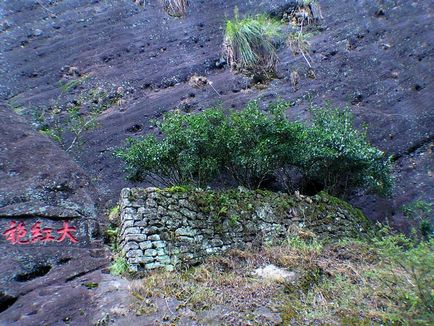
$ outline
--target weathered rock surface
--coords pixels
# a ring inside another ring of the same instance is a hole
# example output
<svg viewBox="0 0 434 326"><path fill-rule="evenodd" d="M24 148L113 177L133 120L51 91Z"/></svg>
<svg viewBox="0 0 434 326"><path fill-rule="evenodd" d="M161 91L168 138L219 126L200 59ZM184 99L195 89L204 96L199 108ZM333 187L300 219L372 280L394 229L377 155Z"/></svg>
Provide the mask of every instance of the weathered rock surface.
<svg viewBox="0 0 434 326"><path fill-rule="evenodd" d="M96 219L96 210L89 179L78 165L58 146L48 138L43 136L32 128L27 121L4 106L0 106L0 217L18 217L37 216L43 218L58 219L69 218L81 218Z"/></svg>

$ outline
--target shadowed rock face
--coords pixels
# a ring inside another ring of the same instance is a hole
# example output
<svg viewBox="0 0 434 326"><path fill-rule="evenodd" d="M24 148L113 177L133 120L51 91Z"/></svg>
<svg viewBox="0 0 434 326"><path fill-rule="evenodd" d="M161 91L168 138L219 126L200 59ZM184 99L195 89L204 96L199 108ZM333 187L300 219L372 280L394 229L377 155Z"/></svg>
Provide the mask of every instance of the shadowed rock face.
<svg viewBox="0 0 434 326"><path fill-rule="evenodd" d="M392 199L355 194L351 200L373 220L389 218L397 227L406 228L400 209L402 205L416 199L433 198L432 151L434 138L432 105L434 98L431 31L432 9L429 1L387 0L320 1L324 21L311 39L312 61L316 78L311 80L304 58L293 56L286 47L279 50L278 77L264 89L251 88L250 78L230 72L220 60L225 18L232 17L236 5L241 15L268 12L278 16L286 1L242 1L236 0L192 1L185 18L168 17L159 1L149 1L143 8L129 0L111 1L86 0L44 1L0 1L0 101L5 105L0 108L0 224L3 232L11 221L25 220L29 227L39 220L55 229L60 227L65 219L80 229L80 246L69 244L62 247L35 244L32 248L8 244L2 235L0 247L3 253L0 269L0 312L0 323L35 324L56 323L73 314L72 309L87 306L91 299L87 290L80 287L81 277L65 283L73 275L88 272L105 264L104 254L96 249L92 239L95 222L104 222L94 207L105 208L115 205L121 188L135 186L124 180L120 162L113 157L112 150L128 137L152 132L150 120L161 117L162 113L178 107L186 111L195 111L220 102L228 108L238 109L251 99L274 100L281 97L295 102L289 113L292 118L307 119L309 103L322 104L327 100L342 106L348 105L356 115L358 123L367 123L372 143L395 157L396 190ZM111 106L98 118L99 126L83 134L83 145L74 147L70 155L30 126L43 111L58 104L64 106L93 88L113 89L120 86L125 90L121 103ZM193 74L204 76L214 84L195 89L187 82ZM88 76L86 82L63 95L61 85L79 77ZM71 299L52 301L42 309L33 309L27 301L43 307L43 300L53 299L59 291ZM298 70L300 81L298 89L291 87L290 76L293 70ZM65 78L65 66L78 68ZM86 311L78 320L88 320ZM60 313L48 316L53 309ZM31 279L24 282L15 281L19 279Z"/></svg>
<svg viewBox="0 0 434 326"><path fill-rule="evenodd" d="M91 195L91 188L89 179L81 168L58 146L48 138L35 131L26 121L4 106L0 110L0 180L0 217L9 217L36 216L53 219L72 218L81 218L96 219L96 211L94 201Z"/></svg>

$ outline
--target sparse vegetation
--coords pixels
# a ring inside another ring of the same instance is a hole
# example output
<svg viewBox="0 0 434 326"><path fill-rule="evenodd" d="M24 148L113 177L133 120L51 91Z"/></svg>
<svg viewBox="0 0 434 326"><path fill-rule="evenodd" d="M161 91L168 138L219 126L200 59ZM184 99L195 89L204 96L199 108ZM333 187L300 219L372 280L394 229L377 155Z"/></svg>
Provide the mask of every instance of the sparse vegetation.
<svg viewBox="0 0 434 326"><path fill-rule="evenodd" d="M111 94L100 88L95 88L85 91L81 91L66 105L60 105L61 99L81 86L89 79L88 76L83 76L77 79L73 79L65 83L61 84L61 93L56 104L43 110L35 118L38 130L43 134L49 137L63 146L68 152L81 143L82 135L87 131L94 129L98 126L97 119L106 109L114 105L118 104L123 94L115 92Z"/></svg>
<svg viewBox="0 0 434 326"><path fill-rule="evenodd" d="M91 112L87 115L81 114L79 108L75 107L68 110L68 121L67 123L68 129L74 136L70 144L66 149L66 151L70 151L74 146L83 132L96 128L97 124L97 117L101 112L98 110Z"/></svg>
<svg viewBox="0 0 434 326"><path fill-rule="evenodd" d="M384 194L390 191L392 183L390 175L391 165L384 153L370 145L364 132L360 132L353 127L353 117L349 111L328 107L313 110L313 120L311 126L288 120L283 113L289 103L280 102L269 105L267 114L261 111L257 102L251 102L243 111L226 114L219 108L212 108L196 114L186 114L176 111L167 114L162 121L157 123L163 135L160 139L153 135L127 141L126 147L116 151L116 155L125 161L127 174L134 180L147 179L155 184L207 186L213 180L224 175L229 175L235 183L254 189L262 186L266 180L287 169L300 171L307 183L313 182L334 195L344 195L350 190L357 188L365 189Z"/></svg>
<svg viewBox="0 0 434 326"><path fill-rule="evenodd" d="M264 16L251 17L240 19L236 9L234 19L226 22L224 45L224 52L228 62L232 69L267 76L274 73L275 66L277 61L276 48L281 28L280 23Z"/></svg>
<svg viewBox="0 0 434 326"><path fill-rule="evenodd" d="M220 257L211 257L201 266L171 273L154 272L142 280L132 281L131 290L137 301L135 306L138 314L153 313L149 310L156 298L176 298L179 302L179 308L187 308L199 313L220 305L236 311L230 318L233 323L243 324L252 320L252 312L258 305L266 307L280 315L282 324L355 325L393 324L406 325L429 325L434 322L433 311L433 241L417 243L401 235L385 235L381 238L376 236L372 241L347 239L332 243L319 240L314 237L307 239L301 234L280 245L268 247L256 252L233 250ZM298 275L295 282L275 282L255 277L252 272L257 268L268 264L273 264L282 268L293 271ZM222 323L230 316L221 316Z"/></svg>
<svg viewBox="0 0 434 326"><path fill-rule="evenodd" d="M68 81L61 84L61 87L62 93L68 93L75 89L85 82L89 79L89 78L90 77L85 75L79 78L73 79L72 79Z"/></svg>

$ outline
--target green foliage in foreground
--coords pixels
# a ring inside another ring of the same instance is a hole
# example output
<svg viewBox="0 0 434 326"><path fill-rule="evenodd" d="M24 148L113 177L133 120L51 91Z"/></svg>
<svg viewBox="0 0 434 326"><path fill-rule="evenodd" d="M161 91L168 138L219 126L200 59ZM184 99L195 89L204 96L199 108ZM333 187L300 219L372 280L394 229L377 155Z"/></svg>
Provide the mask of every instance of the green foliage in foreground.
<svg viewBox="0 0 434 326"><path fill-rule="evenodd" d="M434 239L417 243L401 234L393 236L388 236L383 239L375 241L375 243L388 268L385 269L389 272L385 280L389 286L401 286L404 290L411 285L411 291L398 291L398 295L402 296L402 302L408 312L419 310L419 315L414 317L421 320L430 318L433 322L434 304ZM396 267L402 271L400 272L394 269ZM408 276L405 278L401 277L404 275Z"/></svg>
<svg viewBox="0 0 434 326"><path fill-rule="evenodd" d="M297 320L323 324L334 324L334 320L345 325L371 325L375 324L398 325L431 325L434 321L434 240L418 242L401 234L391 235L389 230L383 237L375 237L372 241L346 240L334 244L331 243L320 245L316 239L308 241L296 237L288 243L293 252L287 256L278 250L276 254L282 262L287 262L290 256L288 267L294 267L304 259L303 267L315 271L320 271L320 275L309 282L287 287L287 294L280 296L280 300L286 302L283 306L283 316L286 322ZM344 254L344 261L339 257Z"/></svg>
<svg viewBox="0 0 434 326"><path fill-rule="evenodd" d="M136 139L130 138L124 148L116 151L116 155L124 160L129 177L134 180L147 180L171 186L178 185L190 185L205 186L224 174L229 174L237 184L254 189L260 187L267 178L289 169L300 171L306 180L321 184L325 189L333 194L344 194L351 189L360 188L387 195L392 185L390 173L392 164L382 151L370 145L364 132L360 132L353 127L353 117L349 111L327 107L314 110L311 126L288 120L284 114L287 103L274 103L268 107L268 114L262 111L257 102L250 102L244 110L226 113L220 108L211 108L199 113L186 114L176 111L168 113L158 125L163 135L161 139L151 135Z"/></svg>
<svg viewBox="0 0 434 326"><path fill-rule="evenodd" d="M142 279L132 282L131 287L132 294L139 300L137 313L146 315L150 312L142 308L145 301L152 301L158 298L176 298L182 306L202 315L203 311L219 305L238 313L235 322L232 318L230 324L249 324L254 320L249 313L253 304L265 307L280 315L281 325L432 325L434 321L433 307L434 279L434 241L418 242L400 235L391 235L387 229L382 236L376 235L366 240L347 239L336 242L322 240L302 229L292 231L287 240L279 245L266 246L258 251L231 250L220 256L209 257L204 263L186 270L180 270L170 273L160 270L151 273ZM282 279L275 283L253 275L256 268L264 266L264 262L295 272L298 276L295 282ZM221 324L226 324L227 320L223 315L220 320Z"/></svg>

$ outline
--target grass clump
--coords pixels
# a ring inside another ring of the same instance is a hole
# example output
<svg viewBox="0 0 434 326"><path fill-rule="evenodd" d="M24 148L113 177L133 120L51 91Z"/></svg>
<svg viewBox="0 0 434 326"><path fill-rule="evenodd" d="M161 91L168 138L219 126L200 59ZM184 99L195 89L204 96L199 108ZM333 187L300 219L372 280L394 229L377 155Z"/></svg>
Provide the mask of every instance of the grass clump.
<svg viewBox="0 0 434 326"><path fill-rule="evenodd" d="M228 63L233 70L246 71L251 73L267 75L274 74L275 66L277 62L276 47L281 27L280 23L265 16L249 17L240 20L236 9L234 19L226 22L224 42L224 51Z"/></svg>
<svg viewBox="0 0 434 326"><path fill-rule="evenodd" d="M119 276L125 274L128 270L128 266L127 262L125 258L118 256L120 257L117 257L109 268L111 274L117 276Z"/></svg>

